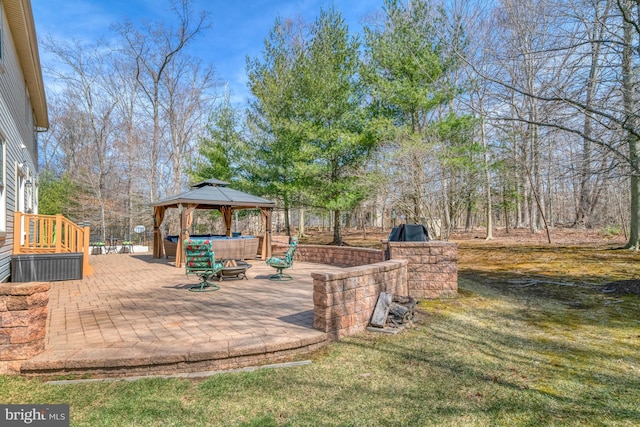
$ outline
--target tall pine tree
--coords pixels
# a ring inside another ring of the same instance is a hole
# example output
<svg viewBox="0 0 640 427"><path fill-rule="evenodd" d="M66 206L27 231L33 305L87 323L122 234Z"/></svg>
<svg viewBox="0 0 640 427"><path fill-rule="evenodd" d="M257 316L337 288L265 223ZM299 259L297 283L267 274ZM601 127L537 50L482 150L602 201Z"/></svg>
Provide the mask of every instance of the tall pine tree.
<svg viewBox="0 0 640 427"><path fill-rule="evenodd" d="M322 11L312 27L308 52L304 59L302 92L301 96L305 101L298 112L309 154L314 159L309 165L309 181L308 193L315 206L326 208L334 212L334 233L333 244L342 245L341 213L353 209L366 195L364 181L358 179L359 172L363 169L376 143L370 131L365 102L365 93L359 81L358 71L360 67L358 39L349 35L348 28L341 14L332 8Z"/></svg>

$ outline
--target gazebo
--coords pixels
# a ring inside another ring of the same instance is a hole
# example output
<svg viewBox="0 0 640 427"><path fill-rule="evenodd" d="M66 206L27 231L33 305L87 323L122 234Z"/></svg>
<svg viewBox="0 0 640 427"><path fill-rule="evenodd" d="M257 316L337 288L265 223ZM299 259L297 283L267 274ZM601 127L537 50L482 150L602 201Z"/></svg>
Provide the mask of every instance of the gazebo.
<svg viewBox="0 0 640 427"><path fill-rule="evenodd" d="M215 179L209 179L193 185L189 191L164 199L152 204L154 208L154 241L153 258L162 258L164 253L160 228L167 208L177 208L180 214L180 231L176 253L176 267L181 268L183 260L183 240L189 237L188 230L193 220L193 213L195 209L215 209L220 211L223 217L226 228L226 235L231 236L232 215L234 211L242 209L260 209L265 232L261 251L262 259L266 259L271 256L271 223L272 211L275 206L275 202L227 187L229 183Z"/></svg>

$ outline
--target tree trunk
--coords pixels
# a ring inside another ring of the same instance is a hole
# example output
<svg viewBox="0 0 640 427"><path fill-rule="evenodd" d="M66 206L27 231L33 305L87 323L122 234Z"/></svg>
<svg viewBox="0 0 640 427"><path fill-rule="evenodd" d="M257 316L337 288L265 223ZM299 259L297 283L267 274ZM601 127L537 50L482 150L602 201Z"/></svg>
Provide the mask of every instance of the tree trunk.
<svg viewBox="0 0 640 427"><path fill-rule="evenodd" d="M466 209L465 228L465 232L469 232L471 230L472 226L473 201L473 197L472 193L467 193L466 198Z"/></svg>
<svg viewBox="0 0 640 427"><path fill-rule="evenodd" d="M290 237L291 239L291 234L290 221L289 214L290 210L288 204L286 204L284 208L285 231L286 235Z"/></svg>
<svg viewBox="0 0 640 427"><path fill-rule="evenodd" d="M530 165L524 166L528 169L529 183L531 191L530 214L530 229L532 233L537 233L539 230L539 205L540 201L539 184L539 161L537 127L538 126L529 124L529 135ZM533 110L530 115L532 123L537 119Z"/></svg>
<svg viewBox="0 0 640 427"><path fill-rule="evenodd" d="M485 184L486 188L485 192L486 200L485 198L486 208L485 210L486 214L486 231L485 240L492 240L493 238L492 206L491 189L491 176L489 168L488 149L486 139L486 131L484 117L481 120L481 139L483 150L483 164L485 175Z"/></svg>
<svg viewBox="0 0 640 427"><path fill-rule="evenodd" d="M505 231L508 235L509 231L509 212L507 200L505 199L507 192L505 188L503 186L503 205L504 215Z"/></svg>
<svg viewBox="0 0 640 427"><path fill-rule="evenodd" d="M159 97L158 93L159 91L158 84L154 81L154 89L152 101L153 113L153 136L151 153L150 174L150 196L152 202L157 200L157 176L159 165L159 140L160 136L159 113Z"/></svg>
<svg viewBox="0 0 640 427"><path fill-rule="evenodd" d="M342 245L341 231L340 210L335 210L334 213L334 236L332 244L335 245Z"/></svg>
<svg viewBox="0 0 640 427"><path fill-rule="evenodd" d="M305 234L305 218L304 209L300 208L299 211L298 235L298 236L302 238Z"/></svg>
<svg viewBox="0 0 640 427"><path fill-rule="evenodd" d="M592 168L594 124L596 123L592 115L586 113L584 117L582 150L580 162L580 190L575 222L577 227L591 228L591 215L595 206L593 194L592 177L593 173ZM587 30L591 47L589 72L585 86L585 104L590 110L594 105L594 98L598 89L598 78L601 68L600 61L602 42L606 28L606 20L609 15L610 1L602 3L603 10L598 10L598 3L594 3L596 19L593 24L587 23Z"/></svg>
<svg viewBox="0 0 640 427"><path fill-rule="evenodd" d="M638 148L638 139L631 130L636 128L636 121L634 120L636 108L633 73L632 57L633 51L633 25L625 20L623 23L624 39L622 63L622 85L624 112L629 121L626 124L626 135L629 151L629 161L631 166L630 189L631 208L630 217L630 236L626 248L636 250L640 249L640 189Z"/></svg>

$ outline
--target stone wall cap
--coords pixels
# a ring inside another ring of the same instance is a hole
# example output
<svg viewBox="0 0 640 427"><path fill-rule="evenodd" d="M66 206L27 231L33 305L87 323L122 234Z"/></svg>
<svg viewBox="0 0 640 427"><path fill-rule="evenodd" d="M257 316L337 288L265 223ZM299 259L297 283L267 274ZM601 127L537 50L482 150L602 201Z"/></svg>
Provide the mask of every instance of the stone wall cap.
<svg viewBox="0 0 640 427"><path fill-rule="evenodd" d="M408 259L395 259L386 261L373 264L368 264L360 266L350 267L343 268L341 272L321 273L312 272L311 275L314 279L318 279L326 281L329 280L337 280L380 272L387 271L409 264Z"/></svg>
<svg viewBox="0 0 640 427"><path fill-rule="evenodd" d="M341 249L345 249L351 251L379 253L383 251L380 249L368 248L353 246L347 246L325 245L302 244L298 244L298 248L322 248Z"/></svg>
<svg viewBox="0 0 640 427"><path fill-rule="evenodd" d="M34 282L12 283L0 283L0 295L28 296L37 293L49 291L51 286L51 282Z"/></svg>
<svg viewBox="0 0 640 427"><path fill-rule="evenodd" d="M457 242L442 241L438 241L430 240L432 241L420 242L388 242L389 245L394 246L417 247L442 246L458 246Z"/></svg>

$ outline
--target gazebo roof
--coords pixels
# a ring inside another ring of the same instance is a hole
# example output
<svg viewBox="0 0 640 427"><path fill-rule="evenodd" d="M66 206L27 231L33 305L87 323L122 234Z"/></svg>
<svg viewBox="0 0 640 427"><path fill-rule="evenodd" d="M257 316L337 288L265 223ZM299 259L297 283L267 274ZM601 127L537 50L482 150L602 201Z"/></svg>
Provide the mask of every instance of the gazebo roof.
<svg viewBox="0 0 640 427"><path fill-rule="evenodd" d="M217 209L221 207L244 208L274 208L276 204L272 201L237 190L227 187L229 183L215 179L209 179L193 185L190 190L171 197L160 200L151 205L155 207L163 206L167 208L177 207L180 205L197 205L197 209Z"/></svg>

